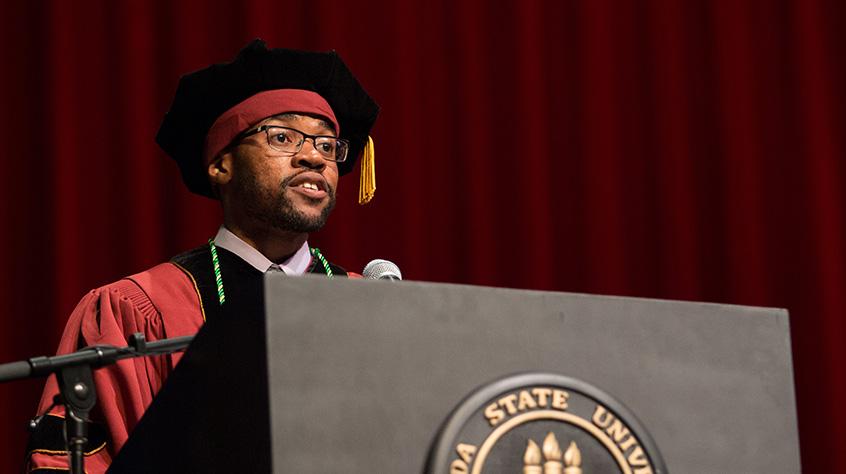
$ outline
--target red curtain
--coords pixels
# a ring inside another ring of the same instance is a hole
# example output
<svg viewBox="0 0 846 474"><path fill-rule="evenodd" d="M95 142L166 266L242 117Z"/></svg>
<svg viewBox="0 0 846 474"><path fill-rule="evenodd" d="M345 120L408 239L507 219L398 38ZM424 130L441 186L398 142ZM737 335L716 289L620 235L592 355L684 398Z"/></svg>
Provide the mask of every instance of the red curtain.
<svg viewBox="0 0 846 474"><path fill-rule="evenodd" d="M357 175L342 180L338 207L327 228L310 239L331 259L356 271L376 256L395 260L409 279L784 307L790 309L795 376L804 469L808 472L846 472L841 448L846 444L846 350L843 346L846 278L844 211L846 104L846 4L841 1L676 1L668 0L388 1L105 1L3 2L0 6L0 134L4 175L0 208L3 269L0 273L0 362L53 353L67 315L84 291L150 266L202 243L215 232L220 216L216 203L190 194L181 186L176 167L154 144L153 137L181 73L231 58L250 38L262 37L272 46L338 51L384 109L375 128L379 185L375 202L363 208L355 204ZM0 471L18 470L24 453L25 423L35 409L41 382L0 384Z"/></svg>

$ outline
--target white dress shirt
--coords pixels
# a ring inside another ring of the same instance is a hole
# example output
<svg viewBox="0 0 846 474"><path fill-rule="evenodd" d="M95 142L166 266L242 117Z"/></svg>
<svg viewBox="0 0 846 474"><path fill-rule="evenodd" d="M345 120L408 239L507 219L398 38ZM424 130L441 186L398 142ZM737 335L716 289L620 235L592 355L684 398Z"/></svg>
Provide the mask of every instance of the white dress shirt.
<svg viewBox="0 0 846 474"><path fill-rule="evenodd" d="M269 259L256 249L245 242L233 233L221 225L218 232L214 238L214 242L217 247L223 248L233 253L258 270L263 273L270 271L282 271L287 275L303 275L310 266L312 259L307 241L289 258L280 264L276 264Z"/></svg>

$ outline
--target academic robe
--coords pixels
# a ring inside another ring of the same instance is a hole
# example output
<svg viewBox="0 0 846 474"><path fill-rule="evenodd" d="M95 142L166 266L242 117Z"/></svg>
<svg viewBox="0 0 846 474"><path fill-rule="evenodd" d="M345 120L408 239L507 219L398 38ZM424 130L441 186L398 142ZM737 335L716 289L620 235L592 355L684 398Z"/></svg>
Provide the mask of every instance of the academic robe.
<svg viewBox="0 0 846 474"><path fill-rule="evenodd" d="M168 262L94 290L83 297L71 315L61 339L57 353L65 354L87 346L102 344L126 346L130 335L139 331L150 341L195 334L206 320L241 313L259 314L264 308L262 285L263 274L236 255L222 248L217 248L226 302L221 306L209 246L204 246L179 255ZM125 359L112 366L96 370L94 376L97 393L97 404L92 412L88 443L85 449L85 467L88 474L104 473L183 354L177 353L172 355ZM64 407L55 407L41 420L38 429L30 435L27 459L27 472L46 473L68 468L68 457L64 442L63 429ZM51 375L45 386L38 412L43 414L49 408L58 389L56 378ZM326 275L325 267L314 258L306 272ZM347 271L330 263L333 276L348 277Z"/></svg>

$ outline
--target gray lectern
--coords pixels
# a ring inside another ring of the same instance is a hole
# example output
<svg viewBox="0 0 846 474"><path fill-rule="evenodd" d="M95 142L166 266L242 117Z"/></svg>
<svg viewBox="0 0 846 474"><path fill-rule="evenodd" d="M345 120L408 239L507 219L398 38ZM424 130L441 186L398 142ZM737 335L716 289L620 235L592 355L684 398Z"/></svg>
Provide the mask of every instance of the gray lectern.
<svg viewBox="0 0 846 474"><path fill-rule="evenodd" d="M424 283L273 277L266 279L266 322L259 346L267 352L252 390L251 432L223 421L198 427L178 426L195 443L221 447L204 451L209 466L225 466L226 446L239 442L254 447L255 468L243 472L306 473L355 473L482 472L591 474L596 472L751 473L797 473L800 467L787 312L774 309ZM189 391L204 384L198 379L168 392L168 385L199 365L180 364L161 394L173 399L197 400L203 396ZM159 452L152 427L129 445L145 445L147 456ZM157 400L155 404L182 407L165 417L177 428L180 410L190 410L191 403ZM568 388L554 384L560 379L576 384ZM225 329L231 337L238 325ZM525 373L544 373L535 379ZM251 383L233 379L232 385Z"/></svg>

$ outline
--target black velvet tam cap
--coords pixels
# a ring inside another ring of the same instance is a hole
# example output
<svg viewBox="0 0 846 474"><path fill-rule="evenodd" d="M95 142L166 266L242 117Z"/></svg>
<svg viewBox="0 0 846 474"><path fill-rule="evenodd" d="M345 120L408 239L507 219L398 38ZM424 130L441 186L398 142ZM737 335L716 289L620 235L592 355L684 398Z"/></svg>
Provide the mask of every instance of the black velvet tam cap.
<svg viewBox="0 0 846 474"><path fill-rule="evenodd" d="M260 92L281 89L300 89L317 93L330 105L340 127L340 137L350 141L350 149L347 160L339 164L340 175L350 172L368 140L369 134L380 109L358 82L336 52L313 52L285 49L269 49L262 40L256 39L241 50L231 63L217 64L186 75L180 79L172 105L166 114L156 137L158 145L178 163L185 183L192 192L213 198L212 190L207 178L203 157L206 137L211 127L220 116L236 105Z"/></svg>

